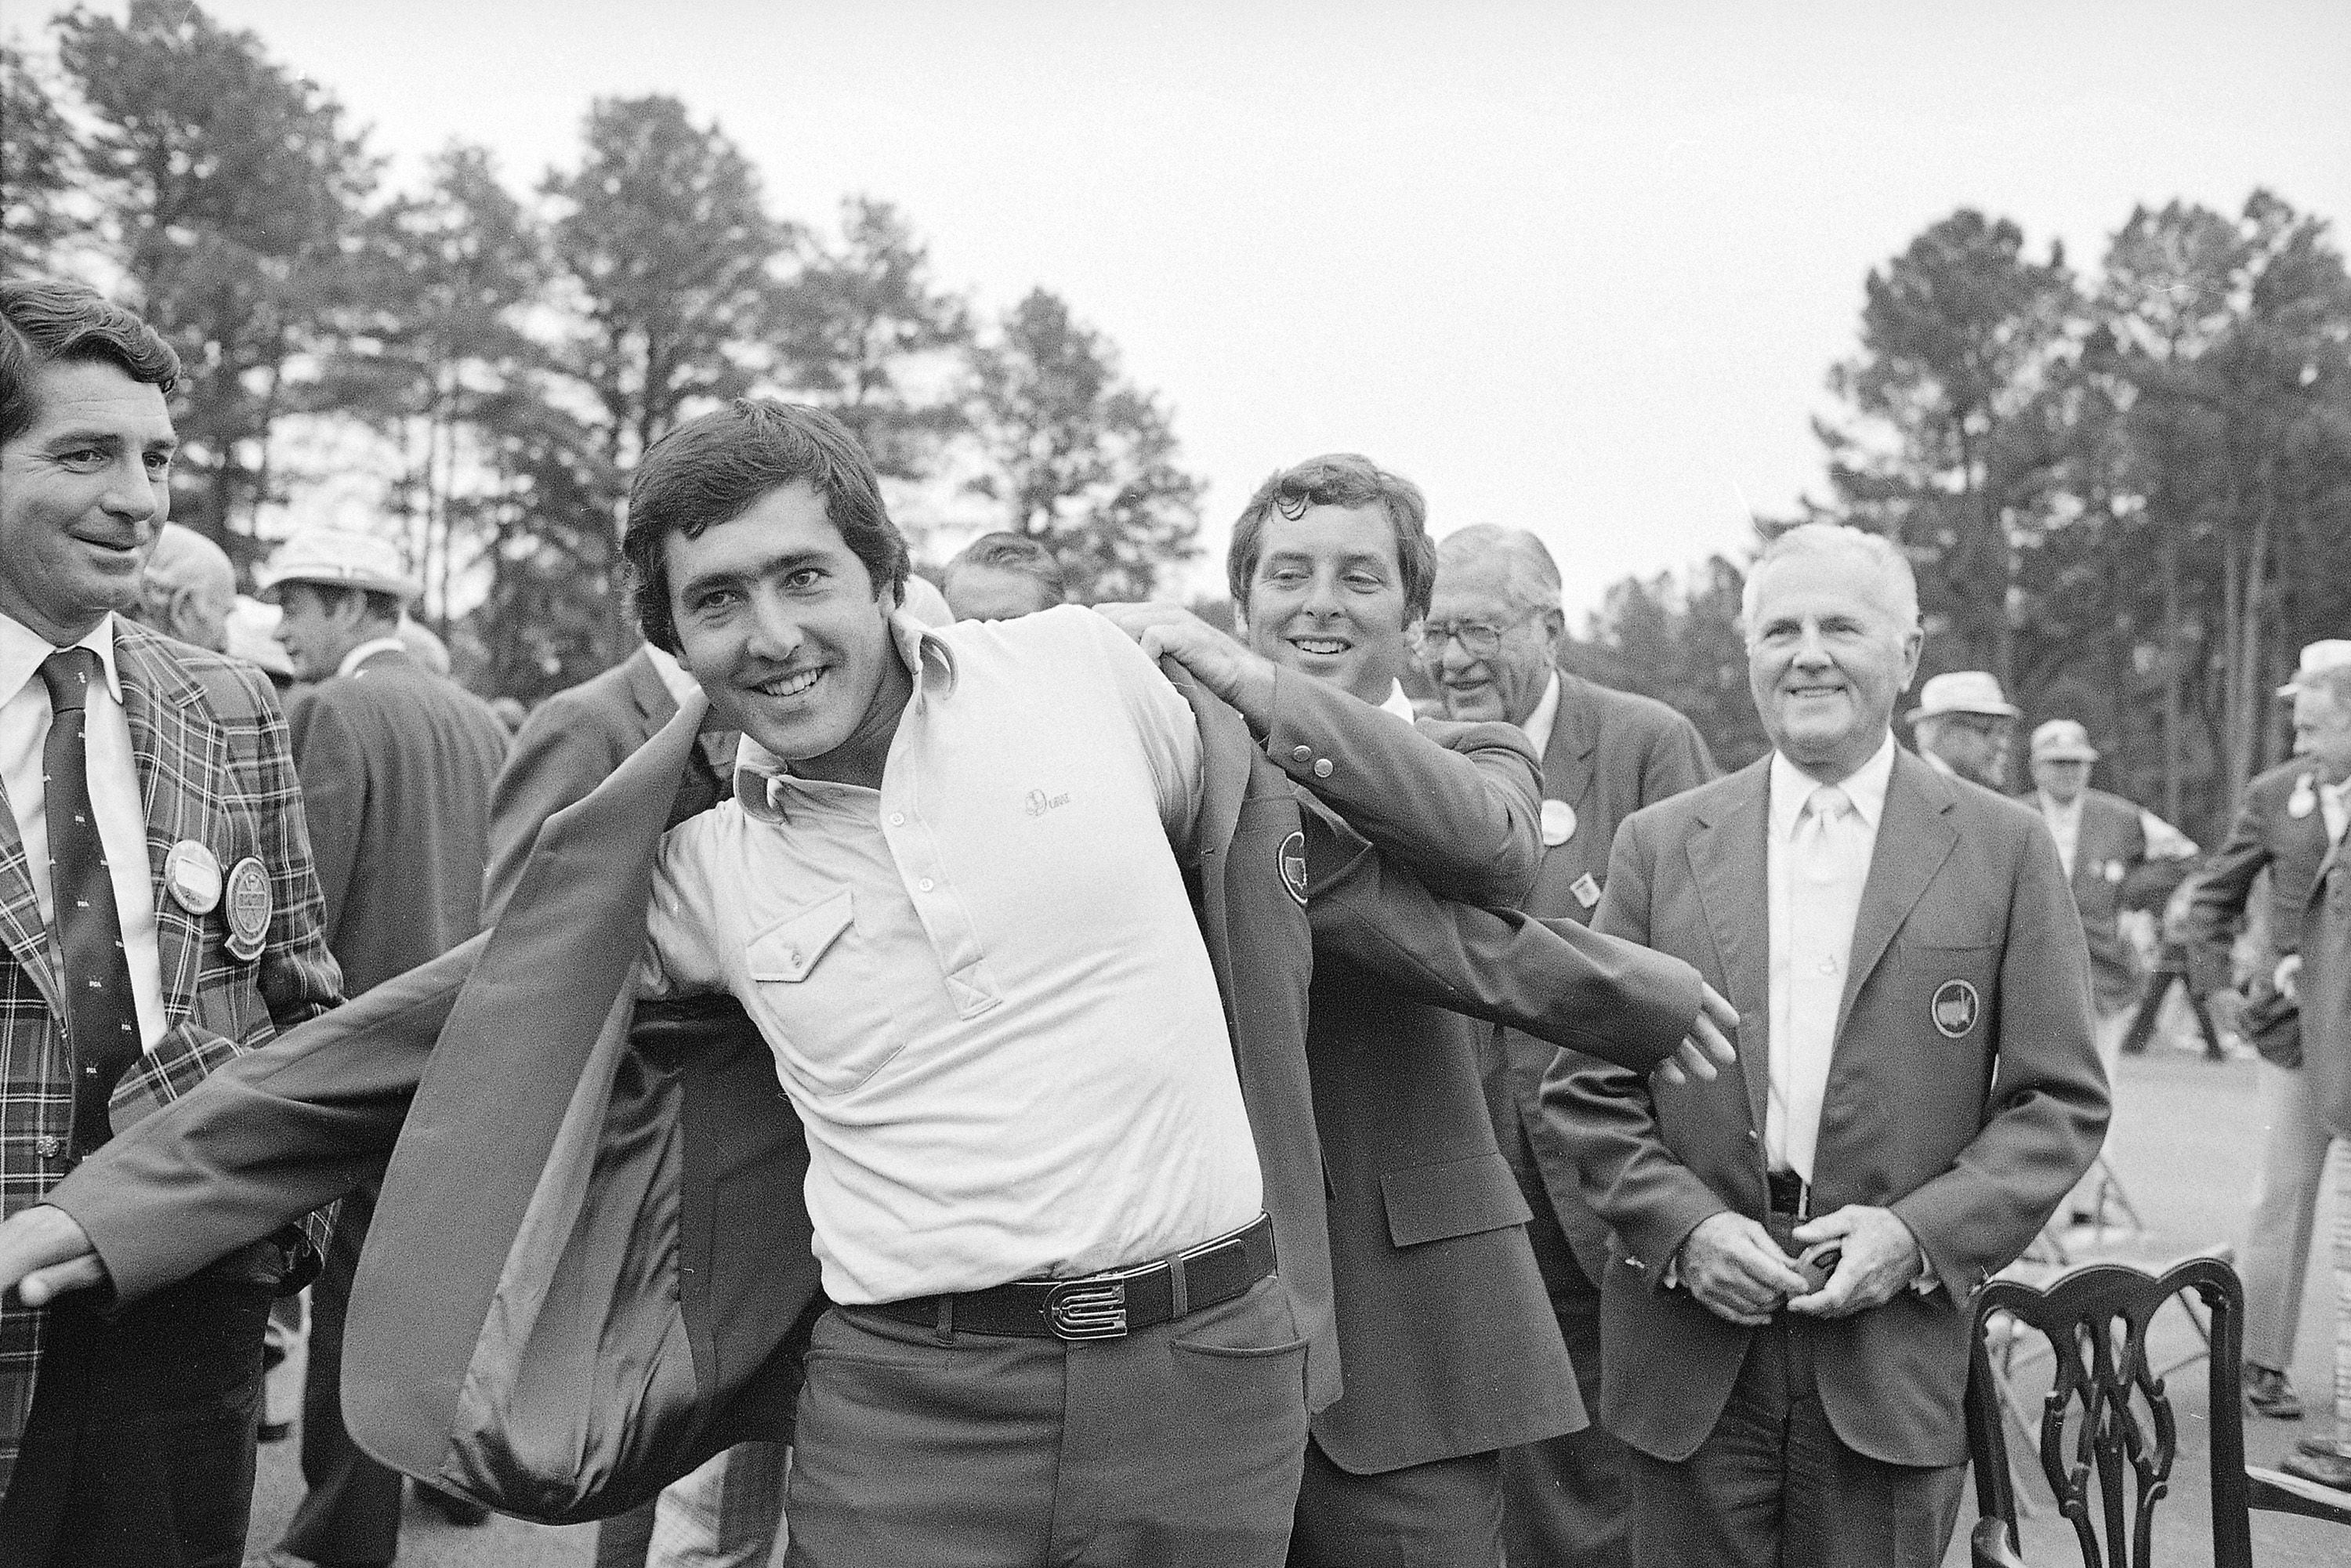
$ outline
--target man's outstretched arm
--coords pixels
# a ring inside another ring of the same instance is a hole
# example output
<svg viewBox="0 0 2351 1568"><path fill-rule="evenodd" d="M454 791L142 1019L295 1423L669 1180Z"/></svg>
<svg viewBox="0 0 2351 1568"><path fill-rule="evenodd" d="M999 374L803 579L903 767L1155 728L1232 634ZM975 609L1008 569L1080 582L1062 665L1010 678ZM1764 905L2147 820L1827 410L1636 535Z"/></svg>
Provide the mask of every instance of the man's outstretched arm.
<svg viewBox="0 0 2351 1568"><path fill-rule="evenodd" d="M126 1303L182 1277L381 1176L444 1021L486 941L485 935L226 1065L172 1106L140 1122L76 1169L39 1205L0 1224L0 1292L15 1287L27 1305L41 1305L62 1291L111 1283L116 1301Z"/></svg>

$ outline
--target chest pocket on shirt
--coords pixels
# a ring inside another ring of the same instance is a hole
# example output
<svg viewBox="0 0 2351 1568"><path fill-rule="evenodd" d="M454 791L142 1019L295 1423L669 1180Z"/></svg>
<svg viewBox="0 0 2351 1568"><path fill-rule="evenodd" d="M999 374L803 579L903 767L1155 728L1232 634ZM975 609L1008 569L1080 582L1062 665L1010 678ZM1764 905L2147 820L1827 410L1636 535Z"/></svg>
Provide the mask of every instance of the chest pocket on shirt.
<svg viewBox="0 0 2351 1568"><path fill-rule="evenodd" d="M746 973L758 988L760 1002L780 1026L785 1065L809 1092L820 1096L847 1092L865 1082L902 1050L903 1040L890 1023L886 987L872 956L859 937L852 889L842 887L814 904L798 910L750 939L746 947Z"/></svg>

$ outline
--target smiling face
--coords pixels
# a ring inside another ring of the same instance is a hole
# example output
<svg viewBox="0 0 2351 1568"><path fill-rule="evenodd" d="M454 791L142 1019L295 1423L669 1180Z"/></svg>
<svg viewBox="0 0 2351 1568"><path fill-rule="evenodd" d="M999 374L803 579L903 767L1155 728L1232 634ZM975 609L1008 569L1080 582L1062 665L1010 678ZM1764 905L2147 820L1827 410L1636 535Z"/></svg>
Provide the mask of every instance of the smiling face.
<svg viewBox="0 0 2351 1568"><path fill-rule="evenodd" d="M720 721L745 733L805 776L878 787L888 747L911 692L911 677L892 643L888 588L877 589L829 517L822 496L804 480L768 492L735 517L691 537L678 530L664 540L680 662L696 677Z"/></svg>
<svg viewBox="0 0 2351 1568"><path fill-rule="evenodd" d="M2294 702L2294 752L2315 759L2321 781L2333 785L2351 777L2351 704L2323 690L2303 689L2296 692Z"/></svg>
<svg viewBox="0 0 2351 1568"><path fill-rule="evenodd" d="M1496 652L1480 658L1458 636L1449 636L1440 644L1424 643L1424 665L1439 685L1447 716L1458 721L1501 721L1523 725L1540 704L1553 672L1564 616L1556 609L1528 613L1510 591L1510 564L1498 557L1448 564L1438 574L1428 618L1429 626L1493 628L1501 633Z"/></svg>
<svg viewBox="0 0 2351 1568"><path fill-rule="evenodd" d="M1915 674L1921 644L1920 632L1896 613L1891 588L1849 554L1839 552L1792 553L1769 562L1754 590L1748 639L1750 688L1760 716L1775 747L1806 772L1824 782L1839 782L1868 760L1884 742L1896 701Z"/></svg>
<svg viewBox="0 0 2351 1568"><path fill-rule="evenodd" d="M1389 697L1406 658L1406 603L1394 528L1384 507L1374 504L1359 507L1313 506L1293 519L1276 511L1266 520L1242 612L1249 646L1274 663L1336 685L1374 705Z"/></svg>
<svg viewBox="0 0 2351 1568"><path fill-rule="evenodd" d="M57 645L71 645L110 611L131 609L139 601L143 569L169 511L169 472L175 437L161 391L107 361L67 361L46 364L34 376L36 414L31 423L0 450L0 609Z"/></svg>

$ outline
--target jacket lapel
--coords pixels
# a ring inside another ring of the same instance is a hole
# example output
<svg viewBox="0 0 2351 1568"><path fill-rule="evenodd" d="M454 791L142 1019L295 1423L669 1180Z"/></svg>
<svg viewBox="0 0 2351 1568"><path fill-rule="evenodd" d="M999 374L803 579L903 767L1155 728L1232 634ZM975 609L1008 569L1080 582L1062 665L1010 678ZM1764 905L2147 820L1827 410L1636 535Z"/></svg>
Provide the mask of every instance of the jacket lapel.
<svg viewBox="0 0 2351 1568"><path fill-rule="evenodd" d="M151 890L156 921L158 966L168 1025L183 1021L193 1009L201 950L200 919L183 908L163 886L162 869L172 846L183 840L210 844L216 839L217 801L231 793L224 778L225 741L200 690L153 637L117 616L115 639L116 661L147 827Z"/></svg>
<svg viewBox="0 0 2351 1568"><path fill-rule="evenodd" d="M1769 923L1755 916L1769 906L1766 866L1770 754L1734 777L1735 792L1701 814L1687 852L1729 998L1740 1015L1737 1052L1757 1131L1765 1126L1770 1081Z"/></svg>
<svg viewBox="0 0 2351 1568"><path fill-rule="evenodd" d="M62 1010L57 976L51 963L46 927L41 918L29 865L13 809L0 810L0 939L45 998L53 1016ZM5 800L5 789L0 789L0 800Z"/></svg>
<svg viewBox="0 0 2351 1568"><path fill-rule="evenodd" d="M1947 814L1955 803L1951 784L1898 747L1856 923L1850 964L1839 1009L1836 1038L1839 1048L1856 995L1883 957L1894 936L1955 847L1959 837Z"/></svg>
<svg viewBox="0 0 2351 1568"><path fill-rule="evenodd" d="M1582 700L1575 678L1561 674L1560 699L1543 759L1542 794L1545 798L1560 800L1576 808L1580 817L1586 814L1584 802L1593 779L1593 758L1597 744L1597 725L1592 704ZM1609 845L1597 846L1604 865Z"/></svg>

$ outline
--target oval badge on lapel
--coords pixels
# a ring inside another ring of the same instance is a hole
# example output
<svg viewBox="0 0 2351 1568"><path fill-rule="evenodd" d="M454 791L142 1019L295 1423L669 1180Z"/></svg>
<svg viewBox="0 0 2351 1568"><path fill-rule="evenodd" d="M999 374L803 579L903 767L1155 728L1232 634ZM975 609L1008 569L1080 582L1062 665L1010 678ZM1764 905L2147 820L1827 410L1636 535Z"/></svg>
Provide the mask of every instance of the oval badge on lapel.
<svg viewBox="0 0 2351 1568"><path fill-rule="evenodd" d="M211 912L220 902L224 883L218 861L208 847L196 840L181 840L171 848L163 866L163 881L173 900L189 915L200 917Z"/></svg>
<svg viewBox="0 0 2351 1568"><path fill-rule="evenodd" d="M1540 824L1541 841L1547 847L1556 847L1568 841L1573 836L1577 824L1577 816L1573 805L1563 800L1546 799L1541 802Z"/></svg>
<svg viewBox="0 0 2351 1568"><path fill-rule="evenodd" d="M1300 906L1304 907L1308 902L1308 873L1305 851L1305 840L1302 831L1294 831L1281 841L1277 851L1277 868L1284 888Z"/></svg>
<svg viewBox="0 0 2351 1568"><path fill-rule="evenodd" d="M228 873L225 893L225 912L228 933L226 946L232 956L247 963L259 956L275 903L266 871L259 858L248 856L236 863Z"/></svg>
<svg viewBox="0 0 2351 1568"><path fill-rule="evenodd" d="M1970 981L1953 979L1944 983L1934 994L1929 1012L1935 1026L1945 1037L1956 1040L1967 1035L1974 1027L1980 1012L1980 995Z"/></svg>

